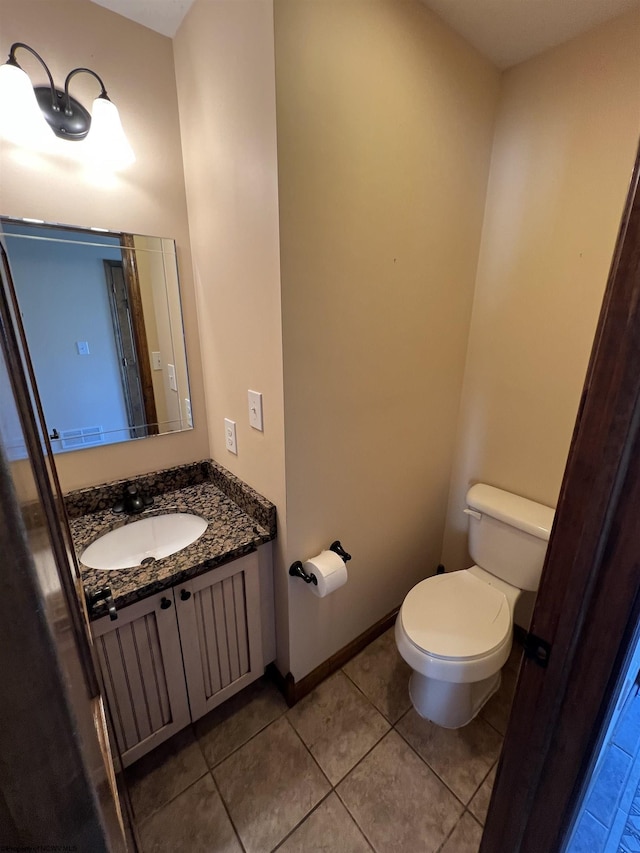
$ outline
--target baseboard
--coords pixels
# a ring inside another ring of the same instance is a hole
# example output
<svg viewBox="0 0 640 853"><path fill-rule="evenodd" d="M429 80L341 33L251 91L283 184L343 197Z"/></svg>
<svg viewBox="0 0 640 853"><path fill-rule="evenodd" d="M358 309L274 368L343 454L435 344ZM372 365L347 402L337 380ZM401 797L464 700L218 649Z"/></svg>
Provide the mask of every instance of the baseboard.
<svg viewBox="0 0 640 853"><path fill-rule="evenodd" d="M396 608L373 625L297 682L291 673L283 676L274 663L267 665L266 674L271 678L282 693L289 707L293 706L329 676L339 669L374 640L390 628L395 622L399 607Z"/></svg>
<svg viewBox="0 0 640 853"><path fill-rule="evenodd" d="M524 647L526 643L526 639L528 635L527 630L519 625L515 624L513 630L514 636L514 640Z"/></svg>

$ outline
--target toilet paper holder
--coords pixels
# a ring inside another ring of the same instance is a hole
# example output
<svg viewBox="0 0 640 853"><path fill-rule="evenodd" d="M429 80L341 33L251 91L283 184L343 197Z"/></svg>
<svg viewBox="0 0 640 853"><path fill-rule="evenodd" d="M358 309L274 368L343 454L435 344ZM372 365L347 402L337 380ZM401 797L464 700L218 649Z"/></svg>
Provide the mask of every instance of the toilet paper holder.
<svg viewBox="0 0 640 853"><path fill-rule="evenodd" d="M289 575L293 577L298 577L305 581L307 584L311 583L317 586L318 582L315 574L305 572L302 561L297 560L289 567ZM351 560L351 555L345 551L339 540L335 540L327 549L337 553L345 563Z"/></svg>

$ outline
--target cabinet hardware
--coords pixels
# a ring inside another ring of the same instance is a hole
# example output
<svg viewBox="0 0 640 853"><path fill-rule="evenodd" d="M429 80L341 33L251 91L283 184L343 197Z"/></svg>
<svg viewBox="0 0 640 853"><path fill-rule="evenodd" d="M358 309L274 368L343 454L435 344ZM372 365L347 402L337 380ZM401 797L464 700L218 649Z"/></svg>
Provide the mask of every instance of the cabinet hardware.
<svg viewBox="0 0 640 853"><path fill-rule="evenodd" d="M170 608L172 603L170 599L164 597L161 599L160 606L162 610Z"/></svg>
<svg viewBox="0 0 640 853"><path fill-rule="evenodd" d="M180 595L181 600L184 601L188 600L191 596L191 592L185 589L182 589Z"/></svg>

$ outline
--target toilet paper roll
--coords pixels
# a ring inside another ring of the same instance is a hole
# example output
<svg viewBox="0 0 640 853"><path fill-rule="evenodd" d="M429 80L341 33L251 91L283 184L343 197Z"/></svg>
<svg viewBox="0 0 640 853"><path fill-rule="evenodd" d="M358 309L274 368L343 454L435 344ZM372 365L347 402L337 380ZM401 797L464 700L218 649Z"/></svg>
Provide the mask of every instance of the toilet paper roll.
<svg viewBox="0 0 640 853"><path fill-rule="evenodd" d="M304 563L304 568L307 573L312 573L317 577L318 584L308 584L313 593L319 597L324 597L345 584L348 578L346 566L341 557L331 550L325 550Z"/></svg>

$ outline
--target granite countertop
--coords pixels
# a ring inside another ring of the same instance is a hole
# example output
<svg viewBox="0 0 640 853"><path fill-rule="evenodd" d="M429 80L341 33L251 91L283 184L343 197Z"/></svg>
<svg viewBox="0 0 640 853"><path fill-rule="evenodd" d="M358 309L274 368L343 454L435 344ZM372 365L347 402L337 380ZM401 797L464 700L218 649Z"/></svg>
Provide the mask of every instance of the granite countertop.
<svg viewBox="0 0 640 853"><path fill-rule="evenodd" d="M207 480L155 494L153 506L141 514L126 516L109 508L77 515L73 511L73 495L70 504L70 526L85 592L89 596L107 585L111 588L117 610L253 551L275 537L275 508L231 475L229 480L219 481L228 473L218 465L212 473L210 460L201 464ZM86 547L104 533L138 520L169 512L189 512L203 517L208 523L206 530L195 542L174 554L155 561L149 565L117 570L100 570L87 567L81 563L80 556ZM105 602L98 602L88 612L92 621L107 614ZM256 498L260 501L259 511L272 506L273 512L267 516L262 512L250 514ZM174 486L186 478L174 476L168 481ZM215 478L225 491L213 483ZM111 483L102 490L113 489Z"/></svg>

